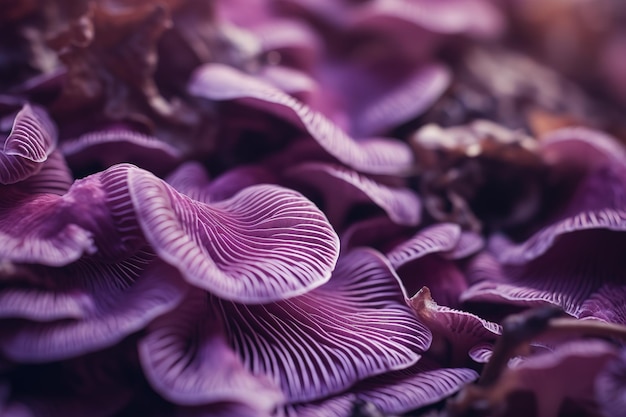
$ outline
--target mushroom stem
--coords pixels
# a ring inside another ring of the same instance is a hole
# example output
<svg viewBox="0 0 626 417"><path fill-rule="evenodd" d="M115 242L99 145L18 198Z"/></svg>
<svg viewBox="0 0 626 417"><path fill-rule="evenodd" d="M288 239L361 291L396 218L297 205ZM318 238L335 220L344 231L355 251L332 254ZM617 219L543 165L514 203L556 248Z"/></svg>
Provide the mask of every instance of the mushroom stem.
<svg viewBox="0 0 626 417"><path fill-rule="evenodd" d="M563 311L555 307L542 307L507 317L502 324L502 334L495 344L492 355L476 384L466 386L457 396L449 400L444 414L446 417L474 415L498 415L493 412L500 408L504 409L504 404L508 396L515 387L515 383L502 376L507 368L509 360L515 356L528 354L531 342L545 337L554 338L572 338L591 337L626 340L626 326L595 320L585 320L563 317Z"/></svg>

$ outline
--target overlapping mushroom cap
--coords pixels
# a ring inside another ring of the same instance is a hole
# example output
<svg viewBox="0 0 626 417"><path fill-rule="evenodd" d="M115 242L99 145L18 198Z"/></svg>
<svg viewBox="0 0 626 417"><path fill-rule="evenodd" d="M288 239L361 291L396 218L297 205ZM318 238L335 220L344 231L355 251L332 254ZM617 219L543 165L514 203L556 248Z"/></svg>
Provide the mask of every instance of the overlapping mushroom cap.
<svg viewBox="0 0 626 417"><path fill-rule="evenodd" d="M0 2L0 270L0 415L16 416L248 416L252 417L438 415L515 415L515 410L538 415L614 415L623 401L623 356L620 352L626 322L623 247L626 212L626 152L621 144L626 130L617 114L623 111L621 7L604 2L615 16L599 13L575 30L567 25L583 6L479 0L268 1L106 0ZM554 35L543 17L531 24L543 38L531 39L518 30L534 16L554 16L554 10L568 12L554 22L567 33L590 34L598 65L569 72L574 83L559 76L564 58L590 55L575 48L546 60L542 48ZM550 70L523 53L530 52L554 65ZM601 31L591 21L610 23Z"/></svg>

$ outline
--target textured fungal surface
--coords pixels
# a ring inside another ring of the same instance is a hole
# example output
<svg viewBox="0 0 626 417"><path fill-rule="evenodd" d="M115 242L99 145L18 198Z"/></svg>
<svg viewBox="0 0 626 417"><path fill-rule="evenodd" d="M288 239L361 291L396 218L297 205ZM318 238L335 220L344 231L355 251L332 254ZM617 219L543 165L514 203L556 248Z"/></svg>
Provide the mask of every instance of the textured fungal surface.
<svg viewBox="0 0 626 417"><path fill-rule="evenodd" d="M412 417L618 416L626 403L626 101L626 5L623 1L497 0L0 0L0 417Z"/></svg>

